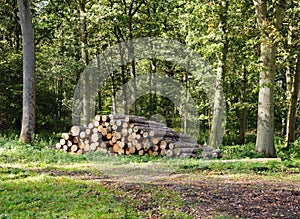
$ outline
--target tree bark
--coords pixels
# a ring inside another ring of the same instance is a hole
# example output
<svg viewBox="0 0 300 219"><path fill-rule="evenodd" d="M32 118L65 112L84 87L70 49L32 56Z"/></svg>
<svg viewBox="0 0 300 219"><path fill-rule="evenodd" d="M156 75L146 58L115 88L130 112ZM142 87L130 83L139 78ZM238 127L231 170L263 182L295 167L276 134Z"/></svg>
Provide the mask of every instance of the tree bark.
<svg viewBox="0 0 300 219"><path fill-rule="evenodd" d="M30 5L30 0L18 0L18 4L20 13L20 19L22 35L23 53L23 102L22 125L20 139L21 143L33 143L34 137L36 119L35 112L35 104L36 100L35 89L35 60L34 31L32 22L31 18Z"/></svg>
<svg viewBox="0 0 300 219"><path fill-rule="evenodd" d="M244 105L240 108L239 123L239 131L240 143L243 144L245 143L245 138L247 126L247 108L244 104L246 103L246 97L247 79L247 73L246 66L243 66L243 77L241 93L241 101L243 104Z"/></svg>
<svg viewBox="0 0 300 219"><path fill-rule="evenodd" d="M189 87L188 78L188 72L185 72L184 77L185 89L184 94L185 98L184 107L184 114L183 129L183 133L186 134L187 134L188 112L188 101L189 103L188 97L189 99L188 92L188 85Z"/></svg>
<svg viewBox="0 0 300 219"><path fill-rule="evenodd" d="M292 85L294 78L294 73L291 67L292 66L292 62L291 57L293 56L289 56L286 61L286 69L285 73L286 85L286 98L288 106L289 108L291 100ZM292 52L292 46L293 48L292 39L292 28L289 28L287 32L287 52L290 53ZM285 135L287 138L287 131L288 127L287 123L289 115L289 109L287 109L287 117L281 119L286 119L285 122L285 129L283 135Z"/></svg>
<svg viewBox="0 0 300 219"><path fill-rule="evenodd" d="M99 90L98 93L98 106L99 114L103 113L102 112L102 99L101 90ZM99 72L97 73L100 74L101 74L101 65L99 56L96 57L97 61L97 68Z"/></svg>
<svg viewBox="0 0 300 219"><path fill-rule="evenodd" d="M216 84L217 84L216 89L214 100L213 115L213 117L211 127L209 145L213 148L218 148L222 142L222 133L223 135L222 125L224 106L224 102L222 84L222 75L224 71L224 67L223 60L219 58L218 64Z"/></svg>
<svg viewBox="0 0 300 219"><path fill-rule="evenodd" d="M276 46L272 37L268 30L268 26L271 22L267 18L267 4L265 0L253 0L255 7L257 23L259 28L262 32L261 34L262 36L260 48L260 57L262 68L259 75L259 83L260 91L259 89L258 108L257 135L256 144L256 152L263 154L267 157L276 157L276 154L274 142L274 94L275 72ZM276 9L276 16L275 27L277 30L280 29L284 15L283 5L279 4Z"/></svg>
<svg viewBox="0 0 300 219"><path fill-rule="evenodd" d="M137 111L136 94L137 96L137 84L136 79L137 75L136 73L135 56L135 50L133 45L132 44L133 36L132 19L133 15L131 11L132 10L130 6L129 15L129 37L130 43L128 51L128 55L131 59L131 74L133 82L133 97L134 99L133 114L136 115ZM131 1L134 2L134 1L135 0ZM131 5L133 5L132 3Z"/></svg>
<svg viewBox="0 0 300 219"><path fill-rule="evenodd" d="M152 82L154 81L153 78L154 75L152 75L157 73L157 60L153 59L151 59L150 70L150 106L149 115L154 114L157 112L157 105L156 84Z"/></svg>
<svg viewBox="0 0 300 219"><path fill-rule="evenodd" d="M79 2L80 14L81 40L80 38L81 44L81 58L84 65L87 66L89 62L89 58L87 46L87 35L86 8L85 10L86 1L84 0L80 0ZM86 126L89 124L91 118L90 111L90 82L89 73L90 72L86 71L83 74L82 82L83 102L83 125Z"/></svg>
<svg viewBox="0 0 300 219"><path fill-rule="evenodd" d="M223 94L223 86L222 81L225 68L226 57L227 49L226 25L227 21L226 13L228 6L226 0L225 1L221 1L220 6L221 8L219 16L220 16L219 25L219 29L222 35L222 47L218 55L218 63L216 79L216 88L213 107L213 117L211 126L209 143L210 147L214 148L218 148L222 142L223 130L222 124L224 115L224 108L225 104Z"/></svg>
<svg viewBox="0 0 300 219"><path fill-rule="evenodd" d="M113 112L115 113L119 113L127 115L128 113L128 101L127 90L125 85L127 81L127 77L126 76L128 71L127 66L127 65L125 62L125 49L121 43L123 42L121 41L125 41L125 39L118 24L115 24L114 30L114 34L117 40L118 45L119 49L120 58L121 66L122 86L122 92L123 98L120 103L121 103L121 106L118 106L118 110L116 100L115 102L113 98ZM112 85L112 90L114 90L113 86L113 82ZM115 96L115 94L117 92L113 92Z"/></svg>
<svg viewBox="0 0 300 219"><path fill-rule="evenodd" d="M294 142L295 138L295 127L297 108L297 104L299 91L300 85L300 45L298 49L298 55L297 57L296 68L293 82L292 84L290 101L288 111L287 125L286 134L286 140L285 145L287 148L290 144L290 143Z"/></svg>

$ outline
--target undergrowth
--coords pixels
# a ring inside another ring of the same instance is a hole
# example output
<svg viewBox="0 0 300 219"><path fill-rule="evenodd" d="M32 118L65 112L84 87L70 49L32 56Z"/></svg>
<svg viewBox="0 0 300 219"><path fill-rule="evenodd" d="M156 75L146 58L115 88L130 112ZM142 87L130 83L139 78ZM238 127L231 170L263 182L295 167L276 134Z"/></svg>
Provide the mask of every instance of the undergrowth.
<svg viewBox="0 0 300 219"><path fill-rule="evenodd" d="M222 159L231 159L250 158L260 158L265 156L257 153L255 149L255 145L254 143L250 143L248 144L241 145L225 146L221 146L220 148L222 152ZM278 139L276 140L280 143L276 144L277 157L281 158L282 160L299 159L300 159L300 140L298 140L288 148L284 148L284 143Z"/></svg>
<svg viewBox="0 0 300 219"><path fill-rule="evenodd" d="M251 163L236 162L232 163L224 163L212 162L199 159L172 159L167 157L157 156L120 156L116 157L108 156L99 156L98 154L78 155L71 155L52 149L46 149L45 146L55 142L51 139L42 138L36 139L36 143L32 145L24 145L19 142L16 136L0 136L0 163L20 163L27 164L31 163L50 164L70 164L100 162L110 163L113 165L117 165L133 163L161 163L167 165L178 167L178 171L188 172L193 171L202 171L202 170L215 172L220 171L230 172L261 173L272 172L291 173L300 173L299 169L300 165L300 141L298 140L288 149L283 149L283 142L281 138L276 139L277 143L278 156L282 158L283 162ZM254 143L244 144L246 145L221 146L222 156L222 160L248 158L258 158L263 156L256 154Z"/></svg>
<svg viewBox="0 0 300 219"><path fill-rule="evenodd" d="M32 162L47 163L57 163L66 164L71 163L86 162L87 160L85 156L76 156L68 154L63 153L56 150L48 149L44 147L50 143L42 139L40 141L36 141L36 143L32 145L27 144L21 144L16 137L14 139L1 136L0 139L0 162L5 163L28 163Z"/></svg>

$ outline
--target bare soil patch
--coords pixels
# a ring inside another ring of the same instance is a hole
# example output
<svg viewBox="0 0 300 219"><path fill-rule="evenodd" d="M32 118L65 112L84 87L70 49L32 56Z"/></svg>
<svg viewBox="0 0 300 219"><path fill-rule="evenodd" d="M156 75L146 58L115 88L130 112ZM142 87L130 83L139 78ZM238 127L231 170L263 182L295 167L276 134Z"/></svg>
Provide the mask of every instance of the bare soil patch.
<svg viewBox="0 0 300 219"><path fill-rule="evenodd" d="M137 207L137 211L149 211L149 205L153 210L150 218L160 218L159 211L155 210L160 206L152 206L151 203L155 203L151 194L144 191L155 190L169 190L176 193L183 201L183 207L181 211L189 215L193 218L213 218L221 216L228 218L284 218L295 219L300 218L300 182L282 182L258 179L254 180L248 179L239 180L227 178L211 177L208 179L200 179L196 176L192 177L187 175L175 175L154 182L146 183L132 183L116 181L106 181L106 185L110 187L115 187L134 199L142 200L141 204ZM172 210L172 205L168 207Z"/></svg>
<svg viewBox="0 0 300 219"><path fill-rule="evenodd" d="M215 218L221 216L228 218L288 218L296 219L300 218L300 181L295 181L280 179L273 176L271 180L263 176L254 175L238 178L238 175L233 176L227 175L210 175L206 176L200 173L184 174L176 174L164 171L158 172L162 174L155 175L156 172L148 166L144 169L142 164L140 167L143 171L129 171L127 168L125 173L119 175L115 174L114 175L104 174L100 172L95 174L88 171L68 172L51 170L45 172L51 175L61 176L64 175L80 180L90 180L101 184L109 189L114 190L121 191L123 195L128 197L133 200L142 200L136 207L136 211L144 211L151 212L148 218L163 218L160 208L152 194L151 191L169 191L176 194L182 201L182 208L180 211L189 215L193 218ZM167 208L171 209L175 207L170 204Z"/></svg>

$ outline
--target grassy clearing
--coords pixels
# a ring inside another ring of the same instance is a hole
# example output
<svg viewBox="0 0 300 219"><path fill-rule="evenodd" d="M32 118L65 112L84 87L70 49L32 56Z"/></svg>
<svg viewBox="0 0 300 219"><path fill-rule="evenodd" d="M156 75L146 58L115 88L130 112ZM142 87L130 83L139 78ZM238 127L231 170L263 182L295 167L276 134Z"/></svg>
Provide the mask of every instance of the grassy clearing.
<svg viewBox="0 0 300 219"><path fill-rule="evenodd" d="M145 175L162 173L160 182L169 182L171 174L190 174L190 180L208 179L217 179L222 180L223 176L229 179L256 179L290 181L300 181L300 160L295 150L289 151L289 158L281 162L251 163L236 162L232 163L224 163L195 159L171 159L163 157L138 156L118 157L100 157L95 155L87 156L76 156L67 154L50 149L45 149L46 141L41 141L34 145L21 145L15 138L0 137L0 218L148 218L158 217L163 218L193 218L181 211L186 201L181 198L177 191L170 189L166 186L155 185L150 182L144 183L112 182L105 176L111 174L113 169L119 166L123 175L128 175L130 170L134 173L148 169L156 171L144 172ZM253 151L253 145L244 146L230 146L222 148L226 158L248 157ZM99 165L103 171L99 171ZM162 180L165 176L166 181ZM227 218L220 216L219 218Z"/></svg>
<svg viewBox="0 0 300 219"><path fill-rule="evenodd" d="M1 175L3 180L0 184L0 213L0 218L142 218L151 217L159 214L161 218L191 218L180 211L183 202L175 192L162 188L158 190L147 184L133 185L131 190L124 190L122 184L106 185L91 180L87 181L74 179L68 176L58 176L54 177L47 174L37 174L33 172L20 169L15 169L7 168L3 171L2 167ZM136 187L142 187L138 191ZM3 175L8 175L8 177L3 177ZM139 198L135 197L139 194Z"/></svg>
<svg viewBox="0 0 300 219"><path fill-rule="evenodd" d="M22 145L15 140L9 140L3 137L0 141L0 218L142 218L151 217L159 214L161 218L191 218L180 211L182 205L182 201L175 192L167 189L163 189L157 190L146 184L139 184L147 199L151 198L152 201L143 202L143 196L136 200L136 187L127 193L122 188L123 184L115 184L111 186L105 182L96 179L105 177L89 161L86 156L75 156L59 152L55 150L47 149L39 145ZM145 160L136 157L131 160L127 158L106 157L102 162L110 162L110 165L121 165L126 164L151 162L145 158Z"/></svg>
<svg viewBox="0 0 300 219"><path fill-rule="evenodd" d="M194 164L190 161L185 164L181 165L178 172L191 173L195 174L200 177L213 179L243 180L261 180L281 182L285 183L294 182L300 182L300 163L299 159L294 161L271 162L261 163L247 163L241 162L227 163L213 162L205 163L201 163L195 162Z"/></svg>
<svg viewBox="0 0 300 219"><path fill-rule="evenodd" d="M0 136L0 162L3 163L49 163L47 164L55 163L60 164L81 163L87 161L86 157L82 156L73 156L68 154L64 154L56 150L48 150L44 148L45 144L43 143L39 143L32 145L23 145L15 139L8 139Z"/></svg>
<svg viewBox="0 0 300 219"><path fill-rule="evenodd" d="M71 218L75 218L80 215L81 218L108 218L126 216L131 212L131 216L135 216L133 210L122 205L122 202L118 201L116 196L103 187L93 183L73 180L67 177L50 177L46 175L34 176L27 176L28 177L22 179L8 180L1 183L1 203L0 210L2 218Z"/></svg>

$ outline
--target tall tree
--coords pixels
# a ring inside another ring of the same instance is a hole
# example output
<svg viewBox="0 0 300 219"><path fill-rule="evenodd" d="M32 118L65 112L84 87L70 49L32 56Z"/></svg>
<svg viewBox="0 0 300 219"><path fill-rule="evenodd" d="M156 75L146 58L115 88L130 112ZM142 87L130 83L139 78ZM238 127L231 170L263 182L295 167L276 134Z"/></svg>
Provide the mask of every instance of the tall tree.
<svg viewBox="0 0 300 219"><path fill-rule="evenodd" d="M81 31L80 35L81 35L80 39L81 43L81 58L84 65L87 66L89 62L89 58L87 45L88 37L87 25L86 16L86 0L79 0L80 18L80 26ZM90 73L86 72L83 75L83 85L82 89L83 95L83 125L86 126L89 124L91 115L90 114L90 91L89 74Z"/></svg>
<svg viewBox="0 0 300 219"><path fill-rule="evenodd" d="M295 140L295 133L297 105L298 98L299 94L300 82L300 47L299 45L295 72L294 75L291 90L291 94L289 106L288 111L287 124L286 141L285 145L288 146L289 146L289 144Z"/></svg>
<svg viewBox="0 0 300 219"><path fill-rule="evenodd" d="M275 8L275 12L273 16L268 15L268 8L266 0L253 0L255 7L257 24L261 32L260 54L261 68L259 75L259 83L260 91L259 89L258 108L257 133L256 146L256 151L263 154L267 157L275 157L276 155L274 140L274 96L275 74L276 46L274 34L281 28L285 12L286 5L285 1L276 1Z"/></svg>
<svg viewBox="0 0 300 219"><path fill-rule="evenodd" d="M34 31L31 17L30 6L30 0L18 0L18 4L20 13L20 19L22 35L23 55L23 104L22 125L20 139L22 143L32 143L34 139L35 125L36 121L35 110L35 105L36 101L35 96L35 60Z"/></svg>
<svg viewBox="0 0 300 219"><path fill-rule="evenodd" d="M224 113L224 104L223 90L222 81L225 69L226 58L227 52L227 37L226 32L227 20L227 16L228 4L226 0L222 0L219 4L220 9L219 10L219 30L221 34L221 47L218 56L217 72L216 79L216 88L214 100L212 124L210 134L210 139L209 143L212 148L218 148L222 142L222 136L223 134L222 125Z"/></svg>
<svg viewBox="0 0 300 219"><path fill-rule="evenodd" d="M286 133L285 146L288 147L295 141L296 120L297 110L297 106L299 93L300 81L300 42L299 44L300 34L299 36L300 25L298 21L300 13L299 9L300 5L300 2L291 2L290 7L287 11L287 14L284 22L289 25L285 25L286 38L286 42L285 47L287 52L285 57L283 57L284 63L286 67L286 99L288 104L287 111Z"/></svg>

